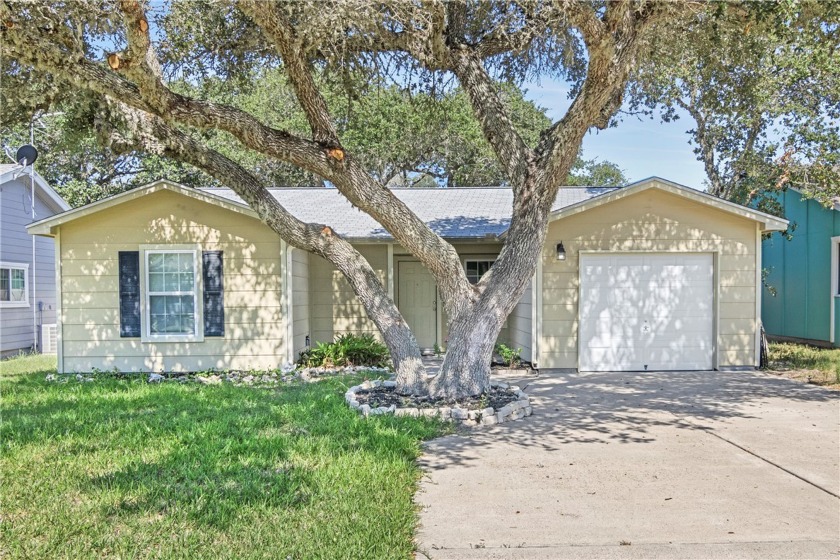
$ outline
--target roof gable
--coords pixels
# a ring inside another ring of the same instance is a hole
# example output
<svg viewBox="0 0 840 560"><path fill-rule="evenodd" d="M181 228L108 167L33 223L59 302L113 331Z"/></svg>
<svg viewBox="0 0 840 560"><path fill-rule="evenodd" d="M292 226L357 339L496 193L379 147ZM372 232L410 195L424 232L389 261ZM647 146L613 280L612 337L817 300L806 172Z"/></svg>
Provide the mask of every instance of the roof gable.
<svg viewBox="0 0 840 560"><path fill-rule="evenodd" d="M788 221L766 213L743 206L659 177L650 177L609 193L552 211L550 221L559 219L595 208L604 204L614 202L649 189L658 189L728 213L758 222L762 227L762 231L784 231L788 225Z"/></svg>
<svg viewBox="0 0 840 560"><path fill-rule="evenodd" d="M37 195L49 206L52 206L56 212L61 212L69 210L70 206L47 182L41 175L36 172L33 175L35 182ZM16 164L0 164L0 185L16 180L20 181L24 176L29 176L28 171L17 175L21 170L20 166Z"/></svg>
<svg viewBox="0 0 840 560"><path fill-rule="evenodd" d="M150 194L166 190L234 211L254 218L258 218L257 214L248 206L213 194L165 180L161 180L101 200L76 209L69 210L46 219L33 223L27 227L28 233L38 235L54 235L56 227L68 222L91 215Z"/></svg>

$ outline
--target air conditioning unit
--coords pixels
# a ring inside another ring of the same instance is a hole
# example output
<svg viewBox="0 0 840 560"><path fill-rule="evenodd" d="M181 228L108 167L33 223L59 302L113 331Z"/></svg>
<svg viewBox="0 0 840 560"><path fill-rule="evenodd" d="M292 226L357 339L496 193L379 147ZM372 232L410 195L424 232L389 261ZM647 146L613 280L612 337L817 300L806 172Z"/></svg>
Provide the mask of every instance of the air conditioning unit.
<svg viewBox="0 0 840 560"><path fill-rule="evenodd" d="M41 328L41 352L44 354L55 354L57 351L57 324L43 324Z"/></svg>

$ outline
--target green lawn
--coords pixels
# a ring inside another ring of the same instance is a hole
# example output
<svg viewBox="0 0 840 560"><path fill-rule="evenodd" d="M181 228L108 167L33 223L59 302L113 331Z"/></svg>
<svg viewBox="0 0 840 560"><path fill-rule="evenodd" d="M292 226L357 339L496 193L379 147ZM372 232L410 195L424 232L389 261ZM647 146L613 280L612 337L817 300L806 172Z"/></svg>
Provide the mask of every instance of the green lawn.
<svg viewBox="0 0 840 560"><path fill-rule="evenodd" d="M94 382L47 383L44 376L55 371L54 360L39 355L0 362L2 401L0 480L0 557L7 558L408 558L412 554L416 515L412 499L420 473L415 463L421 441L441 434L448 425L425 419L382 417L362 419L343 404L343 392L354 377L270 389L171 383L150 386L144 378L116 379L103 376Z"/></svg>
<svg viewBox="0 0 840 560"><path fill-rule="evenodd" d="M811 381L819 384L832 385L840 384L840 349L834 349L818 348L801 344L789 343L770 343L768 355L771 369L801 371L811 379Z"/></svg>

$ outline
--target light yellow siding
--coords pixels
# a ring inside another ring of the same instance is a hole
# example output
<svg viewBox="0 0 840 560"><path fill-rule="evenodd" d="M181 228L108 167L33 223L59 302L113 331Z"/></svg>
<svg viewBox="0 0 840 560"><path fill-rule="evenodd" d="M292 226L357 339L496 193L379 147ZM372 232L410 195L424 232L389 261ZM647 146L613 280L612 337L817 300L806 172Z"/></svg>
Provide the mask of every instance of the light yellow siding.
<svg viewBox="0 0 840 560"><path fill-rule="evenodd" d="M291 304L293 308L293 355L296 360L301 351L305 349L306 336L310 334L310 316L309 311L310 307L309 288L310 276L309 269L310 253L299 249L292 249L292 299Z"/></svg>
<svg viewBox="0 0 840 560"><path fill-rule="evenodd" d="M619 200L550 223L542 257L543 277L542 334L539 340L539 368L578 368L578 329L579 259L581 251L628 252L697 252L716 253L719 282L717 329L717 365L722 368L755 365L756 295L756 222L660 190L648 189ZM561 261L556 260L555 246L560 241L564 242L568 259Z"/></svg>
<svg viewBox="0 0 840 560"><path fill-rule="evenodd" d="M311 339L312 343L332 341L338 335L348 333L358 334L369 333L381 338L375 324L368 317L363 305L358 299L344 276L327 261L315 255L310 255L309 264L309 290ZM387 285L387 246L382 245L359 245L355 247L365 257L376 272L383 285Z"/></svg>
<svg viewBox="0 0 840 560"><path fill-rule="evenodd" d="M523 360L532 361L532 315L533 309L532 298L533 292L532 287L532 283L529 282L525 292L519 302L509 316L507 323L507 333L508 343L512 348L521 349L521 356ZM500 336L500 341L505 342L505 340Z"/></svg>
<svg viewBox="0 0 840 560"><path fill-rule="evenodd" d="M160 191L61 226L61 298L63 359L65 372L116 368L122 371L198 371L210 368L231 369L272 368L282 364L285 349L284 318L281 309L282 282L279 237L258 220L168 191ZM225 337L206 337L202 342L141 342L140 338L120 338L119 331L118 251L139 251L140 245L198 244L202 250L220 250L224 252Z"/></svg>

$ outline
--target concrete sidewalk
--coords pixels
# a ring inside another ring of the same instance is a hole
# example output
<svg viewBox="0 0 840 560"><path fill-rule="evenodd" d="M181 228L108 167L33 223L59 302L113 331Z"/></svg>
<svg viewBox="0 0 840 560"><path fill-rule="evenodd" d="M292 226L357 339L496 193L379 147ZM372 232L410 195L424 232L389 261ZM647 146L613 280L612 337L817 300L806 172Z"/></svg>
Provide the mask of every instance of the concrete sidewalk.
<svg viewBox="0 0 840 560"><path fill-rule="evenodd" d="M428 558L840 558L840 394L763 374L720 372L634 374L548 374L519 381L535 399L533 418L430 442L421 461L426 474L416 499L422 509L418 549Z"/></svg>

